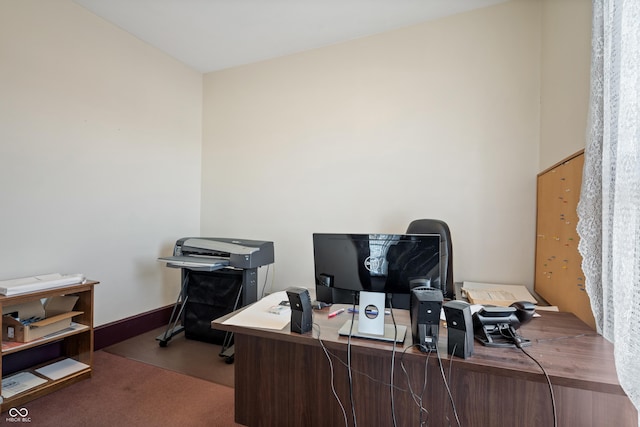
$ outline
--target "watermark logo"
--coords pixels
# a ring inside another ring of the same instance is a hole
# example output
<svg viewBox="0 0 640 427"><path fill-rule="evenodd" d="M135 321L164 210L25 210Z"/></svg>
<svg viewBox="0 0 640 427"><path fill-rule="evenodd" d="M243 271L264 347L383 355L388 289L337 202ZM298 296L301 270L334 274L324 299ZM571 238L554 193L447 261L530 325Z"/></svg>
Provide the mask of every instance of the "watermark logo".
<svg viewBox="0 0 640 427"><path fill-rule="evenodd" d="M31 417L29 417L29 413L28 409L24 407L20 408L11 407L8 412L9 417L6 417L6 422L19 423L31 423Z"/></svg>

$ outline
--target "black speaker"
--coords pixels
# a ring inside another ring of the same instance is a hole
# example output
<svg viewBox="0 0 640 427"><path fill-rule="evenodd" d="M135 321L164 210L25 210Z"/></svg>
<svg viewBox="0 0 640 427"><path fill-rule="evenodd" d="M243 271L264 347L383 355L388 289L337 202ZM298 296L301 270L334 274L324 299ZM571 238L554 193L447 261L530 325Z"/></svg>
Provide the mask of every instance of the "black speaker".
<svg viewBox="0 0 640 427"><path fill-rule="evenodd" d="M410 307L411 325L414 344L420 344L420 350L425 351L436 350L438 337L440 316L443 300L443 295L441 290L427 287L412 288L411 294Z"/></svg>
<svg viewBox="0 0 640 427"><path fill-rule="evenodd" d="M450 301L444 304L443 308L447 324L448 343L447 346L448 354L457 356L465 359L469 357L473 354L474 338L474 333L472 317L470 305L463 301Z"/></svg>
<svg viewBox="0 0 640 427"><path fill-rule="evenodd" d="M291 332L304 333L311 331L312 327L312 306L309 291L304 288L288 288L286 291L290 304L291 310L291 319L290 328Z"/></svg>

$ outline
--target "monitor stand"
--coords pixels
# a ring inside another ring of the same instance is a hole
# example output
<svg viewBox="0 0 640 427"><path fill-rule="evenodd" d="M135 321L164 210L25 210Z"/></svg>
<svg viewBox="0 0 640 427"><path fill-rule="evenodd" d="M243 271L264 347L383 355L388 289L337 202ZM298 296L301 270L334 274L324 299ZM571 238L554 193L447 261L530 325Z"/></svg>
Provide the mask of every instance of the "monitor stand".
<svg viewBox="0 0 640 427"><path fill-rule="evenodd" d="M404 342L404 338L406 333L406 326L389 324L385 324L385 294L380 292L359 291L359 304L360 308L357 320L352 321L348 320L339 331L339 334L348 336L393 342Z"/></svg>
<svg viewBox="0 0 640 427"><path fill-rule="evenodd" d="M359 333L378 335L384 335L384 329L385 321L384 317L385 299L385 294L380 292L360 291L359 294L359 308L357 329Z"/></svg>
<svg viewBox="0 0 640 427"><path fill-rule="evenodd" d="M352 320L347 320L344 325L340 328L339 335L361 338L391 342L403 343L405 338L407 327L403 325L398 325L394 328L394 324L384 324L384 334L380 335L376 334L363 333L358 331L358 320L354 320L353 329L351 326ZM396 332L396 327L397 329L397 335Z"/></svg>

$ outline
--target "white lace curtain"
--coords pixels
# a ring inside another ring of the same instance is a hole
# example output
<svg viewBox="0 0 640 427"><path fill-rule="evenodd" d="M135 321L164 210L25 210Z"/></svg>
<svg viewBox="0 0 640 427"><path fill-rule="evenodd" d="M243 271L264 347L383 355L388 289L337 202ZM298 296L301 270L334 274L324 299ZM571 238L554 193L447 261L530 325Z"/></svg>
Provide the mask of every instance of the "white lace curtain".
<svg viewBox="0 0 640 427"><path fill-rule="evenodd" d="M640 409L640 0L593 0L593 21L590 106L581 197L578 207L578 231L587 289L599 332L614 345L615 362L620 384L636 407Z"/></svg>

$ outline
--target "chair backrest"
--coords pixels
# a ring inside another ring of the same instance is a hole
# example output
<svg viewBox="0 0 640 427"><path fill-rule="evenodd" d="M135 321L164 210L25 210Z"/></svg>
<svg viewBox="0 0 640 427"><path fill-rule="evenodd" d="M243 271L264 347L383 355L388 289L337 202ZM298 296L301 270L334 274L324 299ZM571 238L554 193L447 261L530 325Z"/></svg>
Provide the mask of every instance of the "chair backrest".
<svg viewBox="0 0 640 427"><path fill-rule="evenodd" d="M440 252L441 256L440 268L441 274L440 280L442 285L442 290L444 298L453 299L454 297L453 275L452 258L452 243L450 230L447 224L443 221L435 219L418 219L411 222L408 227L406 233L409 234L439 234L441 238Z"/></svg>

